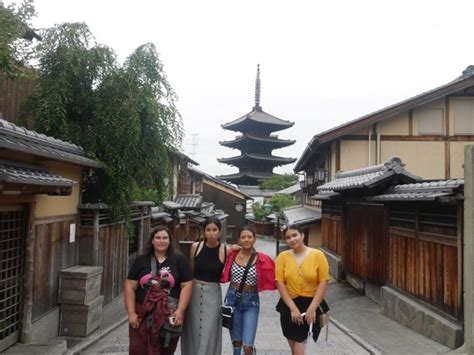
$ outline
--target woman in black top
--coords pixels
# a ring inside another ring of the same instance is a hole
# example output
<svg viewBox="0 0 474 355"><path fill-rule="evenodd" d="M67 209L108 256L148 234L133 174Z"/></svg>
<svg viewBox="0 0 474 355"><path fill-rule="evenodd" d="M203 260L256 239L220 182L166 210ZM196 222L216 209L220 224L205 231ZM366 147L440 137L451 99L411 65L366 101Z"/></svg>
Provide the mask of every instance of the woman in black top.
<svg viewBox="0 0 474 355"><path fill-rule="evenodd" d="M222 301L222 295L220 283L220 279L227 255L229 250L226 246L220 243L221 225L220 221L215 218L211 217L206 220L204 228L204 237L203 241L194 243L191 248L191 264L194 269L194 278L193 295L190 304L186 313L186 320L181 341L181 350L183 355L200 355L221 354L222 342L222 329L220 312L220 308Z"/></svg>
<svg viewBox="0 0 474 355"><path fill-rule="evenodd" d="M157 227L151 232L149 241L147 251L136 259L131 267L124 286L124 290L125 304L128 315L129 327L129 354L147 354L152 347L149 336L143 336L149 334L146 319L139 323L138 315L142 309L146 293L146 285L140 285L140 280L145 280L152 271L153 262L156 266L156 272L158 275L162 272L169 272L173 277L175 282L173 287L169 291L170 296L178 299L178 305L176 311L170 316L174 317L174 325L179 326L183 324L185 310L190 302L192 290L192 271L189 264L184 256L180 252L175 249L169 229L165 227ZM161 345L161 354L174 354L180 337L172 338L167 347L163 347L163 339L160 339Z"/></svg>

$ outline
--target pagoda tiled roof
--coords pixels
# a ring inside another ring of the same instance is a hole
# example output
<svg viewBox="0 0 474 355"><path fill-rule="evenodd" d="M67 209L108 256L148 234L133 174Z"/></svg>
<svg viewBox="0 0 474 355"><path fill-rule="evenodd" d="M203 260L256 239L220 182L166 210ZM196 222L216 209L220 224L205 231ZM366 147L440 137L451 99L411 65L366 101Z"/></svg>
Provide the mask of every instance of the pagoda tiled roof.
<svg viewBox="0 0 474 355"><path fill-rule="evenodd" d="M248 177L256 179L263 179L271 177L275 175L276 174L271 173L261 172L240 172L238 173L218 176L218 178L225 181L237 179L245 177Z"/></svg>
<svg viewBox="0 0 474 355"><path fill-rule="evenodd" d="M244 154L237 156L226 158L222 158L218 159L219 162L224 163L234 162L249 159L263 161L267 161L284 164L288 164L293 162L297 160L294 158L289 158L270 155L260 154L248 153L244 153Z"/></svg>
<svg viewBox="0 0 474 355"><path fill-rule="evenodd" d="M257 143L263 142L264 143L269 143L275 146L282 147L291 145L295 143L295 140L284 140L274 136L264 137L254 135L250 134L242 134L244 135L237 136L236 139L228 141L220 141L219 143L223 146L231 147L236 146L243 143L248 144L247 142L255 141Z"/></svg>
<svg viewBox="0 0 474 355"><path fill-rule="evenodd" d="M252 111L231 122L222 125L222 128L230 130L238 130L241 124L247 121L251 121L256 123L263 124L271 126L278 126L277 130L285 129L290 127L294 125L294 122L292 122L278 118L265 112L259 107L255 108L255 106Z"/></svg>

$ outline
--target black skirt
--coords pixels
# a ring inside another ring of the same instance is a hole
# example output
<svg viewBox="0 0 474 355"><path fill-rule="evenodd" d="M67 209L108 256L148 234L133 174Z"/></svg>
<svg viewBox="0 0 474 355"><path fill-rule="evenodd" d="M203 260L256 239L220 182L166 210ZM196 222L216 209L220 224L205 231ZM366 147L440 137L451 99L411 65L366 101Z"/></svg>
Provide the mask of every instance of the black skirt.
<svg viewBox="0 0 474 355"><path fill-rule="evenodd" d="M309 325L305 323L301 325L292 322L291 317L291 311L281 297L275 309L280 313L280 321L282 330L284 335L287 339L302 343L306 341L309 330ZM302 296L292 299L300 312L301 313L305 312L310 305L313 299L312 297L300 297ZM319 336L321 329L318 323L315 321L313 325L312 333L313 340L316 342ZM329 311L329 307L323 299L320 305L324 312ZM316 321L321 314L321 311L318 306L316 313Z"/></svg>

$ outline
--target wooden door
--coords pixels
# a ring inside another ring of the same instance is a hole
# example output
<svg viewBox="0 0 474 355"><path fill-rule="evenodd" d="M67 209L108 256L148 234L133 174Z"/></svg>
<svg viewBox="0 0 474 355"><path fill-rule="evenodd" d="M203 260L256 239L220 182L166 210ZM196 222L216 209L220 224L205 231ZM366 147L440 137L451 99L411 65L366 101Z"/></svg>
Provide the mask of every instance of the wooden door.
<svg viewBox="0 0 474 355"><path fill-rule="evenodd" d="M26 235L26 214L24 209L20 206L0 206L0 352L17 342L20 336L22 309L22 293L24 273L24 255Z"/></svg>
<svg viewBox="0 0 474 355"><path fill-rule="evenodd" d="M347 245L346 271L364 280L366 279L366 266L365 268L367 233L366 224L367 218L365 208L365 206L351 205L347 207L347 223L346 227L347 232L346 247Z"/></svg>
<svg viewBox="0 0 474 355"><path fill-rule="evenodd" d="M386 224L385 211L383 206L373 205L349 205L347 211L347 256L346 260L347 264L347 272L356 276L364 281L368 281L377 284L383 284L384 280L386 259L385 256L385 228Z"/></svg>

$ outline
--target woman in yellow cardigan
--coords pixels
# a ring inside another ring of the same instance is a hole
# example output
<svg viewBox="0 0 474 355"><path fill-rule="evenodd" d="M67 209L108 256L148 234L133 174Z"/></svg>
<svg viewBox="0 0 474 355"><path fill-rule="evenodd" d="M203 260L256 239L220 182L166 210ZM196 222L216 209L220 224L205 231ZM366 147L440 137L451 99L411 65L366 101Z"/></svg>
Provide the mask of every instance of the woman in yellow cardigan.
<svg viewBox="0 0 474 355"><path fill-rule="evenodd" d="M289 225L284 232L285 239L290 249L279 254L276 260L275 277L281 298L277 306L277 310L280 314L280 321L283 333L287 340L291 349L292 355L304 355L304 349L309 330L309 325L316 323L314 331L316 338L319 334L316 321L319 307L326 293L329 277L329 267L325 255L319 250L304 246L304 235L299 226Z"/></svg>

